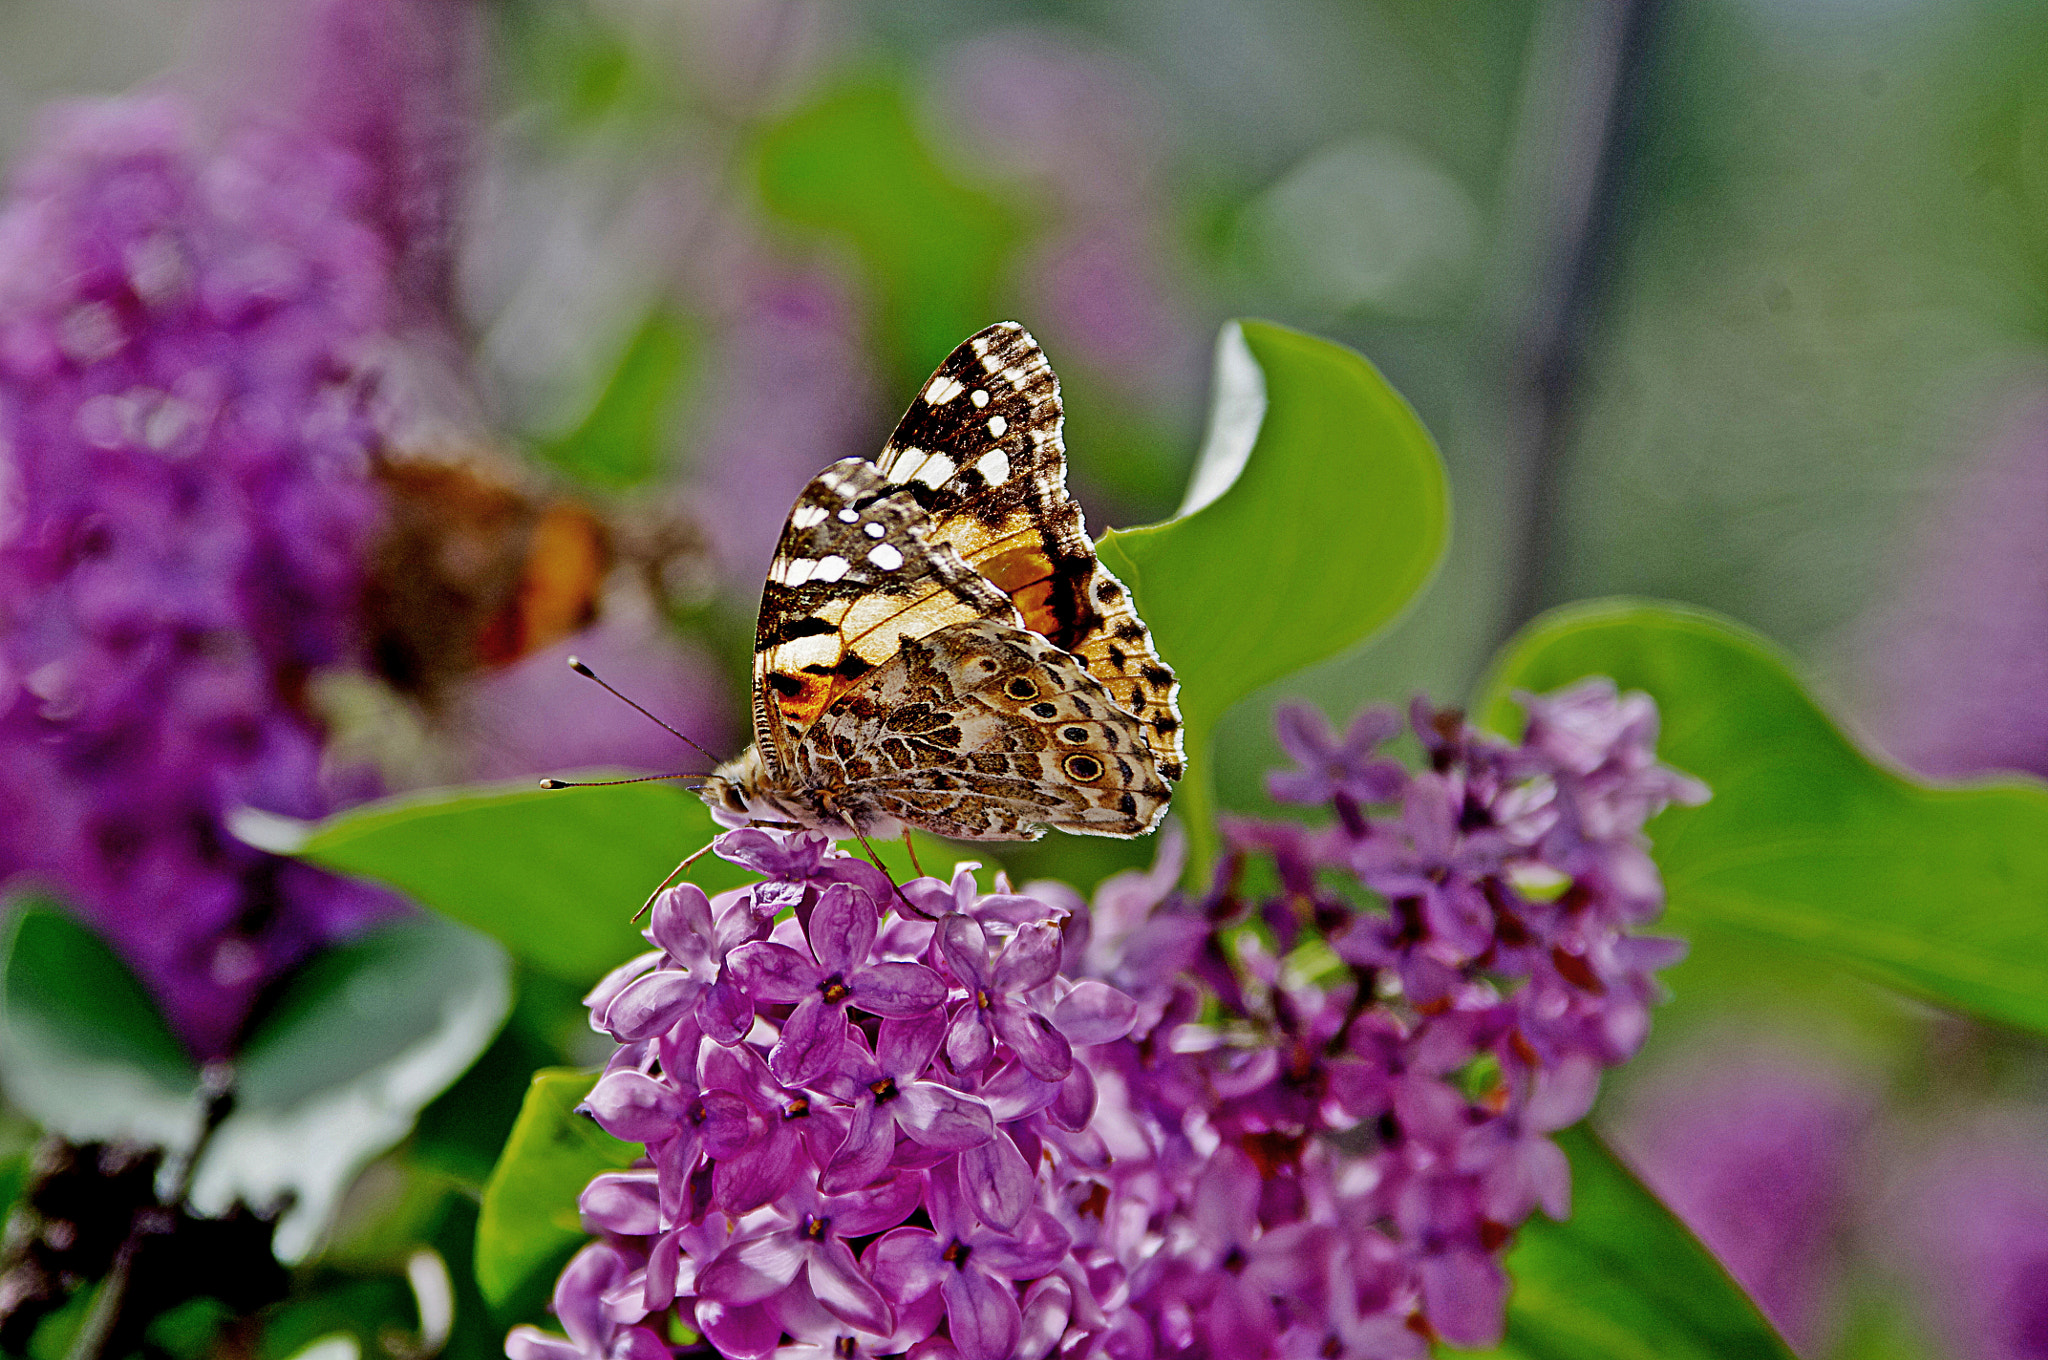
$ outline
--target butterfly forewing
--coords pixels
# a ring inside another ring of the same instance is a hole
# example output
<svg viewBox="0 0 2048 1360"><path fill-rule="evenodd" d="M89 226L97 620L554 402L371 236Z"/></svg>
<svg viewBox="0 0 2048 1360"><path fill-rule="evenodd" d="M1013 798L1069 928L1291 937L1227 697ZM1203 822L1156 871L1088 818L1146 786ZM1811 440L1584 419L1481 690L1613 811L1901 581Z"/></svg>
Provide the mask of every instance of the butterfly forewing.
<svg viewBox="0 0 2048 1360"><path fill-rule="evenodd" d="M908 492L929 517L928 538L955 549L968 567L1012 598L1025 627L1076 657L1126 711L1139 720L1166 779L1179 779L1183 763L1176 680L1159 655L1123 584L1099 563L1078 505L1066 491L1062 409L1056 376L1031 335L1013 322L986 328L954 350L923 387L886 447L878 464L885 479Z"/></svg>
<svg viewBox="0 0 2048 1360"><path fill-rule="evenodd" d="M1015 624L1018 614L1008 597L966 566L952 548L926 540L924 512L903 489L891 485L873 463L850 457L821 472L803 491L781 537L758 615L754 665L756 738L766 764L778 775L789 768L791 746L838 698L896 655L905 638L922 637L959 622L990 618Z"/></svg>

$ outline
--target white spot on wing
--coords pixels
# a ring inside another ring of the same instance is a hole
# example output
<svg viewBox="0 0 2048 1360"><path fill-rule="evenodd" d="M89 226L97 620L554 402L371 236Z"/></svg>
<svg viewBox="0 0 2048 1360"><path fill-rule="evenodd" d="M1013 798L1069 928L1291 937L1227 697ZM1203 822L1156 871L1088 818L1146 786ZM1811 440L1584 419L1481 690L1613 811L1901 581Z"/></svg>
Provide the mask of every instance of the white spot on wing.
<svg viewBox="0 0 2048 1360"><path fill-rule="evenodd" d="M957 397L964 389L964 385L952 377L945 375L938 375L932 380L925 393L925 397L928 402L935 405L943 404Z"/></svg>
<svg viewBox="0 0 2048 1360"><path fill-rule="evenodd" d="M879 539L885 535L885 527L878 522L871 522L863 526L863 531L868 537Z"/></svg>
<svg viewBox="0 0 2048 1360"><path fill-rule="evenodd" d="M840 509L837 513L837 518L842 522L850 524L857 522L860 517L859 512L850 507Z"/></svg>
<svg viewBox="0 0 2048 1360"><path fill-rule="evenodd" d="M791 527L801 530L811 528L827 519L828 511L822 506L806 504L797 506L792 512L790 518Z"/></svg>
<svg viewBox="0 0 2048 1360"><path fill-rule="evenodd" d="M867 554L868 560L882 570L892 571L901 567L905 560L902 553L892 544L878 543Z"/></svg>
<svg viewBox="0 0 2048 1360"><path fill-rule="evenodd" d="M976 389L972 394L971 399L976 408L984 408L989 404L990 398L989 393L982 389Z"/></svg>
<svg viewBox="0 0 2048 1360"><path fill-rule="evenodd" d="M845 577L850 565L846 559L835 554L820 559L814 564L810 574L812 579L827 582L835 582Z"/></svg>
<svg viewBox="0 0 2048 1360"><path fill-rule="evenodd" d="M989 417L987 424L990 434L995 437L1000 438L1007 432L1008 424L1006 418L1000 415Z"/></svg>
<svg viewBox="0 0 2048 1360"><path fill-rule="evenodd" d="M771 573L771 577L783 585L790 587L800 586L810 579L817 564L810 558L797 558L778 563Z"/></svg>
<svg viewBox="0 0 2048 1360"><path fill-rule="evenodd" d="M835 633L813 635L786 641L777 647L777 664L786 667L800 667L808 664L829 665L838 661L841 650L841 638Z"/></svg>
<svg viewBox="0 0 2048 1360"><path fill-rule="evenodd" d="M998 485L1009 479L1010 465L1006 452L999 448L991 450L980 457L975 465L991 485Z"/></svg>
<svg viewBox="0 0 2048 1360"><path fill-rule="evenodd" d="M936 488L942 486L957 468L953 460L942 454L934 452L927 457L914 478Z"/></svg>

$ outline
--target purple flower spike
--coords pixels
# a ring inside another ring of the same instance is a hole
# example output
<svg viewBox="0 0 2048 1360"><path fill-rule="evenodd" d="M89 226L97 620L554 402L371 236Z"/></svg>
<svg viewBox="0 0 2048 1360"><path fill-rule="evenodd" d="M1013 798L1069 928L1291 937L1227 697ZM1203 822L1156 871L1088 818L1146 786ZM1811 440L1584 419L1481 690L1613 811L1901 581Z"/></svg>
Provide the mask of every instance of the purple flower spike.
<svg viewBox="0 0 2048 1360"><path fill-rule="evenodd" d="M1008 1044L1032 1074L1050 1082L1064 1078L1072 1065L1072 1051L1066 1039L1021 996L1051 980L1058 970L1061 950L1058 928L1049 922L1022 927L996 957L992 957L980 924L964 915L952 913L940 922L937 938L939 954L968 995L955 1012L946 1040L947 1061L960 1073L980 1072L994 1055L997 1038Z"/></svg>
<svg viewBox="0 0 2048 1360"><path fill-rule="evenodd" d="M1298 718L1295 745L1323 743L1326 827L1233 825L1232 857L1271 856L1275 890L1249 903L1233 870L1199 900L1177 889L1179 846L1167 840L1153 871L1106 881L1091 904L1056 884L981 895L969 870L878 898L821 839L760 828L720 839L725 854L790 874L709 904L688 893L670 899L648 932L662 950L620 969L590 994L591 1010L628 1035L587 1104L606 1127L647 1144L647 1163L597 1178L581 1208L619 1253L600 1295L614 1328L672 1309L726 1358L902 1356L909 1360L1310 1360L1420 1360L1434 1343L1491 1345L1504 1326L1505 1250L1531 1211L1568 1211L1569 1167L1551 1136L1586 1113L1604 1070L1639 1047L1672 945L1630 932L1657 911L1662 891L1640 827L1666 801L1699 797L1697 785L1655 763L1648 701L1589 685L1543 701L1529 742L1511 747L1418 704L1427 770L1395 780L1369 756L1387 720L1354 725L1349 754ZM1310 977L1287 964L1296 943L1325 938L1344 967ZM768 939L762 901L797 906ZM723 985L733 998L729 1015L702 1000Z"/></svg>
<svg viewBox="0 0 2048 1360"><path fill-rule="evenodd" d="M864 963L877 933L877 917L873 899L859 886L835 882L823 891L810 919L808 935L813 959L774 941L758 941L740 947L729 956L728 965L738 985L757 1002L797 1003L768 1062L778 1079L791 1086L811 1083L838 1067L845 1038L847 1006L854 1004L877 1015L904 1018L932 1010L945 1001L945 983L924 965L905 962Z"/></svg>

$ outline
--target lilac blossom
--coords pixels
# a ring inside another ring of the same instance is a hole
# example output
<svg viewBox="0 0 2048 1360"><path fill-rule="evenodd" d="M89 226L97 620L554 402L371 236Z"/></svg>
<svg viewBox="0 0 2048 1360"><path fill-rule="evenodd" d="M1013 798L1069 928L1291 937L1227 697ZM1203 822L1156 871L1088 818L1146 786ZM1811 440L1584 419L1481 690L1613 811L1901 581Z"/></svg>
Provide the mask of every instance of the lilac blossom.
<svg viewBox="0 0 2048 1360"><path fill-rule="evenodd" d="M914 1301L936 1290L943 1298L951 1342L963 1360L1002 1360L1014 1354L1022 1326L1022 1312L1014 1282L1035 1280L1051 1274L1070 1246L1067 1233L1044 1208L1034 1208L1007 1230L978 1221L955 1183L956 1172L950 1169L929 1176L925 1202L931 1228L899 1227L884 1235L869 1249L869 1263L876 1281L896 1297Z"/></svg>
<svg viewBox="0 0 2048 1360"><path fill-rule="evenodd" d="M852 1041L854 1060L823 1080L828 1091L848 1102L852 1112L846 1138L823 1169L819 1186L828 1192L850 1191L871 1184L884 1171L896 1149L898 1130L914 1142L941 1153L961 1152L988 1142L996 1135L989 1106L935 1080L922 1079L938 1048L944 1026L936 1012L909 1019L882 1019L872 1059L858 1038Z"/></svg>
<svg viewBox="0 0 2048 1360"><path fill-rule="evenodd" d="M1024 995L1054 978L1061 953L1058 928L1049 921L1023 927L997 952L990 949L981 925L963 914L954 914L941 921L937 937L939 953L956 984L967 992L956 1008L946 1038L947 1058L956 1071L979 1073L995 1054L998 1040L1008 1044L1028 1070L1043 1080L1058 1081L1072 1068L1072 1050L1049 1019L1024 1001Z"/></svg>
<svg viewBox="0 0 2048 1360"><path fill-rule="evenodd" d="M508 1360L665 1360L671 1353L656 1333L639 1325L619 1325L604 1304L605 1293L632 1268L626 1256L605 1242L593 1242L574 1257L560 1276L553 1297L553 1311L567 1333L567 1337L554 1336L530 1326L515 1327L506 1340Z"/></svg>
<svg viewBox="0 0 2048 1360"><path fill-rule="evenodd" d="M933 1010L946 998L946 987L937 974L920 964L898 961L866 962L879 924L872 896L861 887L841 882L825 889L811 910L808 934L811 956L772 940L751 942L734 951L727 963L741 989L756 1002L796 1003L768 1060L779 1080L794 1086L810 1083L838 1069L847 1034L846 1011L854 1005L881 1016L907 1018Z"/></svg>
<svg viewBox="0 0 2048 1360"><path fill-rule="evenodd" d="M1407 772L1397 761L1376 754L1377 748L1400 730L1400 721L1390 709L1365 709L1339 739L1321 712L1304 704L1287 704L1277 710L1274 724L1281 747L1299 764L1296 770L1276 772L1268 776L1268 790L1277 801L1306 805L1328 803L1342 795L1354 808L1393 800L1407 781Z"/></svg>
<svg viewBox="0 0 2048 1360"><path fill-rule="evenodd" d="M1592 682L1551 698L1528 698L1530 737L1510 746L1423 706L1413 716L1431 768L1398 777L1375 750L1393 725L1371 715L1346 744L1308 720L1290 719L1330 824L1236 824L1214 884L1198 895L1179 888L1180 842L1168 836L1159 868L1106 881L1091 904L1055 883L982 891L970 869L873 893L866 868L813 833L745 827L718 838L717 853L775 878L708 899L689 895L648 927L654 949L592 992L593 1021L623 1041L586 1108L611 1133L647 1145L645 1162L592 1183L582 1210L619 1263L603 1289L610 1326L648 1326L668 1312L725 1356L909 1355L921 1360L1262 1356L1415 1360L1435 1342L1484 1347L1500 1339L1508 1284L1502 1256L1529 1214L1569 1211L1569 1167L1550 1135L1585 1115L1604 1069L1635 1051L1670 944L1632 935L1659 893L1641 825L1667 802L1698 802L1705 790L1654 761L1654 709ZM738 988L748 1024L705 1025L701 998L716 979ZM1277 889L1256 899L1243 888L1252 858L1272 860ZM633 988L663 975L659 1006L621 1008Z"/></svg>

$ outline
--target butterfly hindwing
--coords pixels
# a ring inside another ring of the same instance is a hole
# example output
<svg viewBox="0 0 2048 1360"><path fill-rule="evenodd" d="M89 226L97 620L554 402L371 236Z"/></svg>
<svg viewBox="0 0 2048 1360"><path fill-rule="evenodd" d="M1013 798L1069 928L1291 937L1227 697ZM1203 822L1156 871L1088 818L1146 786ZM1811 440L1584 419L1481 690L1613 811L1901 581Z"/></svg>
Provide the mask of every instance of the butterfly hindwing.
<svg viewBox="0 0 2048 1360"><path fill-rule="evenodd" d="M1013 599L1024 626L1076 657L1123 709L1143 723L1146 741L1169 781L1181 777L1183 760L1175 676L1162 661L1125 588L1099 561L1078 505L1066 491L1062 409L1057 378L1031 335L1013 322L991 326L957 347L920 391L878 461L882 476L908 493L927 514L927 537L955 549L968 567Z"/></svg>
<svg viewBox="0 0 2048 1360"><path fill-rule="evenodd" d="M987 618L1016 623L1018 611L1004 594L967 567L952 548L927 540L925 511L867 460L848 458L821 472L803 491L784 528L763 594L757 624L754 667L756 737L764 759L776 773L788 768L790 748L837 699L894 657L905 640L925 636L957 623Z"/></svg>
<svg viewBox="0 0 2048 1360"><path fill-rule="evenodd" d="M1076 658L1033 631L987 619L956 623L923 638L906 638L896 656L829 709L800 748L801 775L844 791L846 800L946 836L969 840L1035 838L1046 826L1084 834L1133 836L1151 829L1163 814L1171 794L1137 720L1121 709Z"/></svg>

